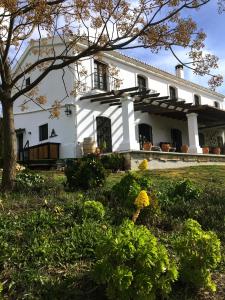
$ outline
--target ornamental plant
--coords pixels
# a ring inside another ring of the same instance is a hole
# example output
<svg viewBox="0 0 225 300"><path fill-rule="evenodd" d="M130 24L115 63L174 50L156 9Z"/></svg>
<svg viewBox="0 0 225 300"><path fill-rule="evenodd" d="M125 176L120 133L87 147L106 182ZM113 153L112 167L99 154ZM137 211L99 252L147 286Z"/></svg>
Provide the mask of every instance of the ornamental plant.
<svg viewBox="0 0 225 300"><path fill-rule="evenodd" d="M137 198L136 198L134 203L137 208L135 213L133 215L132 219L134 223L135 223L139 215L141 210L145 207L149 206L150 204L150 200L148 195L146 191L142 190L138 195Z"/></svg>
<svg viewBox="0 0 225 300"><path fill-rule="evenodd" d="M145 159L139 164L138 169L143 171L148 169L148 163L147 159Z"/></svg>
<svg viewBox="0 0 225 300"><path fill-rule="evenodd" d="M66 183L67 187L71 190L81 189L85 190L98 187L103 185L105 181L106 177L106 173L104 168L101 162L92 158L87 158L84 160L80 159L74 160L68 160L67 163L65 170L65 174L67 178L67 182Z"/></svg>
<svg viewBox="0 0 225 300"><path fill-rule="evenodd" d="M105 211L104 207L102 203L98 201L94 201L88 200L89 201L85 201L83 206L84 216L86 218L94 219L97 220L101 220L103 219L105 215Z"/></svg>
<svg viewBox="0 0 225 300"><path fill-rule="evenodd" d="M204 287L208 288L212 291L216 291L216 284L212 281L211 274L212 270L216 268L221 259L220 246L220 241L217 237L216 234L210 231L206 231L202 230L201 225L196 221L192 219L188 219L185 223L181 235L178 236L175 241L175 249L179 258L180 268L179 270L180 274L180 278L183 282L193 286L197 288Z"/></svg>
<svg viewBox="0 0 225 300"><path fill-rule="evenodd" d="M169 294L171 290L171 284L177 279L178 275L177 269L174 263L170 261L167 251L163 245L159 244L155 236L144 226L137 226L132 222L126 219L116 232L109 231L103 242L97 246L96 254L98 259L94 269L93 275L94 279L97 283L106 285L106 294L109 299L125 300L136 299L147 299L152 300L157 299L161 296L165 296Z"/></svg>

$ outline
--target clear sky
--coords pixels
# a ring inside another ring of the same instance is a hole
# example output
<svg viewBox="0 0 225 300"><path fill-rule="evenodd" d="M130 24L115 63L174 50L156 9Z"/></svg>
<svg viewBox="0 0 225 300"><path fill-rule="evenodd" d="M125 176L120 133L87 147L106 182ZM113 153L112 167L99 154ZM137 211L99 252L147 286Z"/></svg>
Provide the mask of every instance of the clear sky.
<svg viewBox="0 0 225 300"><path fill-rule="evenodd" d="M206 5L199 10L194 12L189 10L184 13L187 17L191 15L198 24L201 29L207 34L207 38L205 44L205 51L209 52L214 54L220 58L219 63L219 68L214 71L217 74L221 74L224 78L224 82L221 87L217 88L217 91L223 93L225 96L225 11L223 14L219 15L217 11L217 5L216 0L211 0L209 4ZM146 49L135 49L126 51L126 55L127 54L159 68L174 74L175 72L174 68L177 63L176 59L172 55L169 51L162 51L156 55L151 53ZM207 87L208 77L204 76L203 77L194 75L190 70L185 69L185 79L187 79ZM176 52L178 56L185 61L185 54L187 53L187 49L180 49Z"/></svg>

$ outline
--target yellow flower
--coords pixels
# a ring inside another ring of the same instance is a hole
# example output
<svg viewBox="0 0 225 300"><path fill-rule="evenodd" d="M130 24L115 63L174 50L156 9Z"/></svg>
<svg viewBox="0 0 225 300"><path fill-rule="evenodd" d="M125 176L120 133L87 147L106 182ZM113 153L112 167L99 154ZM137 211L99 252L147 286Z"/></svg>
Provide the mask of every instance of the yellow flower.
<svg viewBox="0 0 225 300"><path fill-rule="evenodd" d="M145 159L139 164L138 168L141 170L147 170L148 168L148 163L147 159Z"/></svg>
<svg viewBox="0 0 225 300"><path fill-rule="evenodd" d="M150 201L149 196L148 196L146 191L143 190L141 191L140 192L135 200L134 204L136 205L138 209L141 209L150 205Z"/></svg>

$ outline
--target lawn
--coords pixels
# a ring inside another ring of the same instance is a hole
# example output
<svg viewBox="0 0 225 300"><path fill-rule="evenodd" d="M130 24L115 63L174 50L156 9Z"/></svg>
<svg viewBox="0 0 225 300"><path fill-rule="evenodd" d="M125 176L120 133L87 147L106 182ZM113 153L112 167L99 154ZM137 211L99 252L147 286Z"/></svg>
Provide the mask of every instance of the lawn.
<svg viewBox="0 0 225 300"><path fill-rule="evenodd" d="M95 249L108 229L112 228L116 229L124 217L131 218L132 210L124 209L124 203L114 202L112 188L117 183L127 174L123 172L109 173L105 185L88 191L64 191L64 185L66 178L62 172L53 172L41 171L35 187L16 191L9 195L2 195L0 206L0 264L1 270L0 281L3 287L2 299L91 299L106 299L104 291L105 287L94 282L91 274L96 261ZM195 300L221 300L225 298L225 166L202 166L178 169L158 170L138 172L140 176L151 180L152 188L157 197L159 210L145 209L141 212L137 225L144 224L156 237L170 249L170 238L178 233L186 219L192 218L198 221L204 230L213 230L221 240L222 261L213 273L213 278L217 284L217 292L213 293L205 289L195 290L183 288L179 285L175 285L173 293L168 298L172 300L184 299ZM84 212L84 203L88 200L96 200L101 202L105 208L106 213L104 218L92 217ZM189 178L193 183L188 188L188 195L200 195L189 198L178 191L176 197L171 196L177 183Z"/></svg>

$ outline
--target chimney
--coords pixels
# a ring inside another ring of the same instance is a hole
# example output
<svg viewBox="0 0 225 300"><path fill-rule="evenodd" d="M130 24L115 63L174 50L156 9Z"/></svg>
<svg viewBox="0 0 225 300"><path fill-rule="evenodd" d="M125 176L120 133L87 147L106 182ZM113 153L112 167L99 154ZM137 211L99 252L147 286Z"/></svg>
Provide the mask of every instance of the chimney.
<svg viewBox="0 0 225 300"><path fill-rule="evenodd" d="M180 78L184 79L184 74L183 65L179 64L175 66L176 76Z"/></svg>

